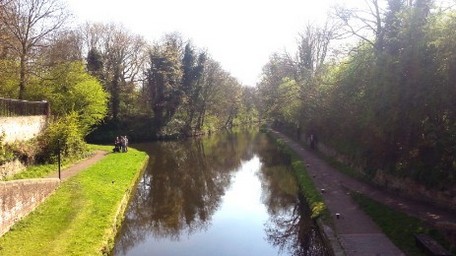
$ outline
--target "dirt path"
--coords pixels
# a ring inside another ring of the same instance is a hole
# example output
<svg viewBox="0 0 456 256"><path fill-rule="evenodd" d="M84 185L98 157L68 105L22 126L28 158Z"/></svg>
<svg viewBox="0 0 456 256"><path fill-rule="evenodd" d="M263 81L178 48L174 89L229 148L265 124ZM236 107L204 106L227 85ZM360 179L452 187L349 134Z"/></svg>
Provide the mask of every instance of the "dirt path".
<svg viewBox="0 0 456 256"><path fill-rule="evenodd" d="M304 161L315 185L320 189L325 189L324 198L334 220L336 232L343 248L348 255L403 255L403 253L384 235L376 224L358 207L357 203L352 200L347 189L365 194L373 199L395 208L408 214L422 219L435 226L444 223L447 225L456 225L456 215L443 211L422 203L409 201L379 190L341 173L322 160L313 153L307 150L286 136L276 131L272 131L274 135L283 139ZM337 213L341 214L339 220L334 216Z"/></svg>
<svg viewBox="0 0 456 256"><path fill-rule="evenodd" d="M61 170L61 180L65 180L75 175L81 171L86 169L95 163L100 160L108 154L108 152L99 150L96 150L93 155L88 158L81 161L67 168ZM58 172L57 172L48 176L48 178L58 178Z"/></svg>

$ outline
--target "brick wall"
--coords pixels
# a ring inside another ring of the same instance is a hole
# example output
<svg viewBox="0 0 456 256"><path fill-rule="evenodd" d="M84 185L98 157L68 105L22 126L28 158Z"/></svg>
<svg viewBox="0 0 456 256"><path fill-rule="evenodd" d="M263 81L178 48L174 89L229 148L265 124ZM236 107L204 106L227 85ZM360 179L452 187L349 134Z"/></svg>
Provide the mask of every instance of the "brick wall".
<svg viewBox="0 0 456 256"><path fill-rule="evenodd" d="M0 236L9 230L14 223L31 212L53 192L58 186L60 182L58 178L46 178L44 179L34 179L0 182Z"/></svg>
<svg viewBox="0 0 456 256"><path fill-rule="evenodd" d="M41 115L39 116L29 116L7 117L0 117L0 133L3 132L5 133L5 141L3 142L10 143L16 141L25 141L31 139L35 137L46 127L47 121L47 115Z"/></svg>

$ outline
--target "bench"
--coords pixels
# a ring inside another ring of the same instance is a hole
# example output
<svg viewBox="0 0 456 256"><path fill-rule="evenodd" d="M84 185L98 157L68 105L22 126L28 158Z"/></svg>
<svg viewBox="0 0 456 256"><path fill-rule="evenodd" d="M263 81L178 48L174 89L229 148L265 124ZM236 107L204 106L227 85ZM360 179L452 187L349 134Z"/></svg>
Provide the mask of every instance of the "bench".
<svg viewBox="0 0 456 256"><path fill-rule="evenodd" d="M452 256L452 254L444 248L433 239L429 236L425 234L416 234L415 237L415 241L417 246L423 250L427 255L436 256Z"/></svg>

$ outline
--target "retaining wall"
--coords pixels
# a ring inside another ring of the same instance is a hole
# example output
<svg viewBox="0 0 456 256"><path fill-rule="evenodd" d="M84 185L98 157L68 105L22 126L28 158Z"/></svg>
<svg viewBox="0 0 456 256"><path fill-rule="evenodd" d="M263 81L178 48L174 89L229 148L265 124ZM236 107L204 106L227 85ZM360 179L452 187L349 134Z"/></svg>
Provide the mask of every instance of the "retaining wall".
<svg viewBox="0 0 456 256"><path fill-rule="evenodd" d="M391 175L384 171L380 170L376 170L370 181L374 184L394 193L399 193L414 200L427 202L444 209L448 209L456 212L456 187L454 187L439 190L437 189L430 189L423 185L409 178L403 178ZM348 157L338 153L337 151L319 142L318 147L318 151L344 164L349 166L363 176L367 176L362 167L360 166L353 165L353 161Z"/></svg>
<svg viewBox="0 0 456 256"><path fill-rule="evenodd" d="M36 116L29 116L7 117L0 117L0 133L4 132L5 136L4 143L12 143L16 141L25 141L31 139L35 137L46 127L47 121L47 115L38 115Z"/></svg>
<svg viewBox="0 0 456 256"><path fill-rule="evenodd" d="M14 224L18 220L27 215L32 211L52 193L58 187L60 180L56 178L46 178L44 179L34 179L0 182L0 236L7 232Z"/></svg>

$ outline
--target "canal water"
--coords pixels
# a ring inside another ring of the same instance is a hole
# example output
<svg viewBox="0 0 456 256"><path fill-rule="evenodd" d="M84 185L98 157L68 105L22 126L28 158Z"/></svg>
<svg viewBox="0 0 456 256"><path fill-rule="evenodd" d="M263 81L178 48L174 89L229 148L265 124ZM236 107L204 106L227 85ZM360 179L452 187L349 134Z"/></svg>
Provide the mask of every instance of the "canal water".
<svg viewBox="0 0 456 256"><path fill-rule="evenodd" d="M136 148L146 151L150 157L149 164L137 186L136 191L128 207L120 233L116 240L113 255L199 256L212 255L228 256L283 255L328 255L310 216L309 207L301 196L287 158L282 155L267 136L254 130L241 130L204 138L175 142L161 142L137 145Z"/></svg>

